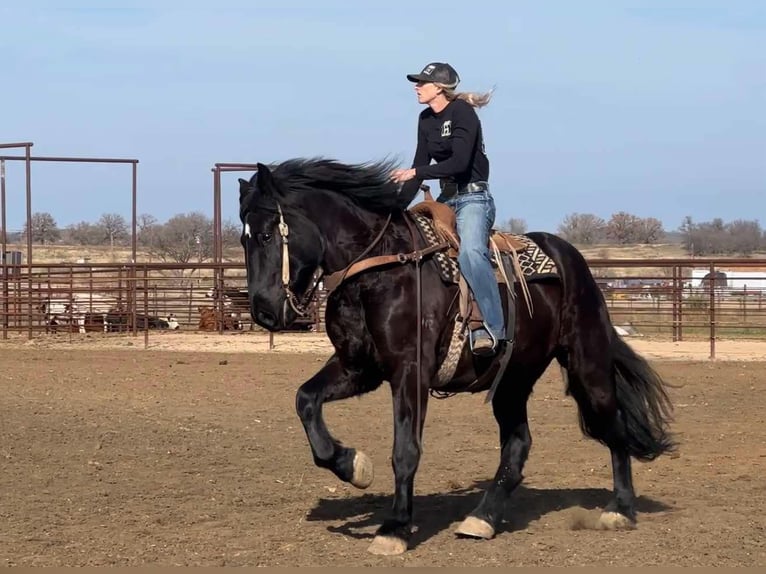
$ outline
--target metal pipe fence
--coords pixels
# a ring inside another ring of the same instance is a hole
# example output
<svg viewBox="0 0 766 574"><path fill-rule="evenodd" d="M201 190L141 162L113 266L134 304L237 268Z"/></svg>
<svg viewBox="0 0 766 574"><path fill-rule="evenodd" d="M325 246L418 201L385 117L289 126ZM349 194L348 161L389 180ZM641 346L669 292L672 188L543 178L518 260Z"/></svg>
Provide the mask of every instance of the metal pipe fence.
<svg viewBox="0 0 766 574"><path fill-rule="evenodd" d="M27 282L28 299L26 304L28 335L32 338L34 318L34 305L32 298L34 291L32 267L34 263L33 256L32 209L32 176L31 167L34 162L107 164L122 164L131 165L131 194L132 202L131 243L131 260L134 264L137 259L137 159L91 157L31 156L32 141L19 143L0 143L0 149L24 148L24 155L0 155L0 221L3 229L0 235L0 262L4 279L3 292L3 301L11 297L4 280L12 270L19 276L25 275ZM6 205L6 161L24 161L25 170L26 240L26 274L22 274L19 269L9 269L7 258ZM7 321L4 315L3 324Z"/></svg>
<svg viewBox="0 0 766 574"><path fill-rule="evenodd" d="M673 341L708 339L710 346L710 357L715 359L715 341L722 338L766 339L766 259L760 258L669 258L656 260L638 259L593 259L588 262L602 289L614 325L626 325L645 336L666 337ZM725 279L727 273L737 272L737 279Z"/></svg>
<svg viewBox="0 0 766 574"><path fill-rule="evenodd" d="M212 331L223 332L259 330L251 321L247 302L245 270L242 263L168 264L164 263L106 264L65 264L3 265L2 286L0 293L0 327L3 339L27 333L28 338L53 333L67 333L69 338L100 332L107 336L137 336L142 332L146 347L152 332L178 326L181 331ZM715 357L715 341L722 338L766 339L766 289L762 287L766 274L766 259L707 259L627 260L594 259L588 262L601 289L614 325L624 328L631 334L674 341L709 339L711 359ZM751 269L752 277L738 278L739 287L710 280L692 278L691 269L706 270L711 278L719 271L732 268ZM323 329L325 292L319 290L310 316L297 325L295 329L319 331Z"/></svg>

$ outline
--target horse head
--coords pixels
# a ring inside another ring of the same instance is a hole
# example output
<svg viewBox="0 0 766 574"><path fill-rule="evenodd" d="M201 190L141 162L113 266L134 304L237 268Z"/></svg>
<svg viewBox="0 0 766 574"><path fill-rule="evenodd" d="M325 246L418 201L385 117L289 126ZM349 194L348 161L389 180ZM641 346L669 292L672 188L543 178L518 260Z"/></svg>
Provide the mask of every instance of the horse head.
<svg viewBox="0 0 766 574"><path fill-rule="evenodd" d="M258 163L256 173L249 181L240 178L240 217L242 224L241 243L244 250L247 278L248 300L252 319L258 325L271 331L278 331L289 327L305 310L315 289L324 256L324 240L306 212L299 204L287 197L267 166Z"/></svg>

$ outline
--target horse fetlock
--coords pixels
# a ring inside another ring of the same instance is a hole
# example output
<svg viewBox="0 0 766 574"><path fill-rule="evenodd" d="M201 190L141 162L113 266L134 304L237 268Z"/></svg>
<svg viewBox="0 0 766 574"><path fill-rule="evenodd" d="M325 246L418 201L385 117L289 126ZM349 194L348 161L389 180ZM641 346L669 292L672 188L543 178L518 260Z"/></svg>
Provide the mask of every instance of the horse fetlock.
<svg viewBox="0 0 766 574"><path fill-rule="evenodd" d="M372 460L364 453L360 451L356 451L353 460L353 468L352 477L350 481L352 485L360 489L364 489L370 486L374 479L374 466Z"/></svg>

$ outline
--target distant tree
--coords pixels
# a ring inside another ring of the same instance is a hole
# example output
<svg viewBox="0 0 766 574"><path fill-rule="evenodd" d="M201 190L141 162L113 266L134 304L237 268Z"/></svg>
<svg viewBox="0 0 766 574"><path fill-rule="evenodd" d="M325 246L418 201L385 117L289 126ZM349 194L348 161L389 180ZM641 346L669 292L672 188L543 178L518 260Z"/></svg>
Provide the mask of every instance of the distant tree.
<svg viewBox="0 0 766 574"><path fill-rule="evenodd" d="M623 245L637 243L638 232L640 224L640 218L634 215L622 211L612 215L606 226L605 230L607 238L619 244Z"/></svg>
<svg viewBox="0 0 766 574"><path fill-rule="evenodd" d="M36 212L31 214L31 236L32 242L43 244L43 245L52 243L60 239L61 233L54 218L50 213L44 212ZM23 234L26 238L29 231L25 222Z"/></svg>
<svg viewBox="0 0 766 574"><path fill-rule="evenodd" d="M213 248L212 233L213 225L211 219L198 211L186 214L179 214L172 217L163 225L156 226L152 233L152 241L148 248L150 252L165 261L172 261L180 263L188 263L193 260L203 261L211 257Z"/></svg>
<svg viewBox="0 0 766 574"><path fill-rule="evenodd" d="M694 250L694 237L696 226L693 221L693 217L686 215L678 229L682 239L682 243L686 251L691 255L695 255Z"/></svg>
<svg viewBox="0 0 766 574"><path fill-rule="evenodd" d="M505 222L500 224L499 229L513 234L523 234L527 232L528 228L527 222L522 218L510 218Z"/></svg>
<svg viewBox="0 0 766 574"><path fill-rule="evenodd" d="M127 224L123 216L113 213L108 213L101 216L96 225L101 230L103 242L108 242L111 247L122 242L127 239L130 235Z"/></svg>
<svg viewBox="0 0 766 574"><path fill-rule="evenodd" d="M558 228L558 233L565 239L576 244L592 244L600 242L604 237L605 223L603 219L593 214L589 214L574 213L566 216Z"/></svg>
<svg viewBox="0 0 766 574"><path fill-rule="evenodd" d="M240 225L230 220L222 221L222 245L225 247L236 247L240 245L241 229Z"/></svg>
<svg viewBox="0 0 766 574"><path fill-rule="evenodd" d="M158 221L153 215L144 213L137 216L136 221L137 231L139 232L147 230L157 225Z"/></svg>
<svg viewBox="0 0 766 574"><path fill-rule="evenodd" d="M154 238L157 232L159 226L157 218L152 215L144 213L137 216L136 222L137 232L137 243L143 247L148 248L152 246L154 242Z"/></svg>
<svg viewBox="0 0 766 574"><path fill-rule="evenodd" d="M694 223L688 215L683 221L679 229L682 235L684 247L690 255L697 256L727 254L738 254L747 255L763 248L763 231L757 220L737 220L727 223L720 218L716 218L708 222Z"/></svg>
<svg viewBox="0 0 766 574"><path fill-rule="evenodd" d="M697 225L694 233L696 250L695 255L714 255L723 254L729 251L728 240L725 228L725 224L721 218L716 218L709 222L703 222Z"/></svg>
<svg viewBox="0 0 766 574"><path fill-rule="evenodd" d="M758 250L762 247L762 239L763 233L757 220L750 221L744 220L736 220L729 223L725 226L729 239L729 246L732 253L740 253L744 255L748 255Z"/></svg>
<svg viewBox="0 0 766 574"><path fill-rule="evenodd" d="M78 245L99 245L103 243L103 237L102 230L97 226L89 222L82 221L78 223L70 225L65 229L65 235L64 239L68 242Z"/></svg>
<svg viewBox="0 0 766 574"><path fill-rule="evenodd" d="M652 244L657 243L663 239L666 235L662 223L659 219L652 217L639 219L639 221L636 229L637 236L636 238L639 243Z"/></svg>

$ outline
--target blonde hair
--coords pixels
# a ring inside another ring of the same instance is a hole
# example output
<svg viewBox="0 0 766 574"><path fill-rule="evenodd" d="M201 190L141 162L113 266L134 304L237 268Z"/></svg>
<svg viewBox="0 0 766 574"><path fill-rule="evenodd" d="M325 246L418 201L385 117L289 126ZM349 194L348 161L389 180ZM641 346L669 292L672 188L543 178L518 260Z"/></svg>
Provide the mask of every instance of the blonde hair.
<svg viewBox="0 0 766 574"><path fill-rule="evenodd" d="M482 93L476 92L456 92L454 88L451 88L444 84L436 83L436 86L442 89L444 95L448 101L452 101L456 99L461 99L465 101L475 108L480 108L488 104L493 96L494 88L487 92Z"/></svg>

